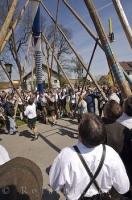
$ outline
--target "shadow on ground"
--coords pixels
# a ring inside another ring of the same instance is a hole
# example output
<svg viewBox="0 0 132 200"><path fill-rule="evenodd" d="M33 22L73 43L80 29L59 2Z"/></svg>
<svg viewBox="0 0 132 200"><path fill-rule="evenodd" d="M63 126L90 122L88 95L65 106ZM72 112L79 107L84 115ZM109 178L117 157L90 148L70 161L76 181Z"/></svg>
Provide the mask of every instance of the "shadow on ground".
<svg viewBox="0 0 132 200"><path fill-rule="evenodd" d="M27 130L23 130L25 131L21 131L19 135L19 136L23 136L29 138L33 138L33 134Z"/></svg>
<svg viewBox="0 0 132 200"><path fill-rule="evenodd" d="M61 120L66 121L72 124L78 125L79 124L76 120L75 122L74 119L69 119L61 118Z"/></svg>
<svg viewBox="0 0 132 200"><path fill-rule="evenodd" d="M78 137L77 132L74 132L70 130L62 128L60 128L58 133L57 131L58 134L65 136L66 135L70 137L71 138L77 139Z"/></svg>
<svg viewBox="0 0 132 200"><path fill-rule="evenodd" d="M44 143L45 142L53 149L57 152L58 152L58 153L62 150L55 145L49 140L44 136L41 134L39 134L39 138L40 136L42 140L43 138Z"/></svg>

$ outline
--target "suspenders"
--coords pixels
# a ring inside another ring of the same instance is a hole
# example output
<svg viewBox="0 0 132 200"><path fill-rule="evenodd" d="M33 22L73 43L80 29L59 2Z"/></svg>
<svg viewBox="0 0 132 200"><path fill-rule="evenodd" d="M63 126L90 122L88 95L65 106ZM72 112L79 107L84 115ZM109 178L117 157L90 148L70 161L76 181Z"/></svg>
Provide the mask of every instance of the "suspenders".
<svg viewBox="0 0 132 200"><path fill-rule="evenodd" d="M105 145L101 145L103 146L103 151L101 159L98 167L97 168L97 169L94 175L93 174L90 170L86 163L86 162L81 154L81 153L77 146L73 146L84 167L85 167L85 171L86 170L88 175L89 175L91 180L90 181L84 190L79 199L80 200L82 199L92 184L94 184L100 195L101 193L102 195L102 192L96 180L96 178L98 175L103 165L106 153L106 149Z"/></svg>

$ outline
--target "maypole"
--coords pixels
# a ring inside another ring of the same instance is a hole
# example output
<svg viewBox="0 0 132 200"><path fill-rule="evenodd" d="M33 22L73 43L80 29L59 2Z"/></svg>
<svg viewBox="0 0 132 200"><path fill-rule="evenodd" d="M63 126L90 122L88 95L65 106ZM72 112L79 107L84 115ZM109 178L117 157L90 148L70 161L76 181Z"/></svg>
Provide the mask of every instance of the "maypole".
<svg viewBox="0 0 132 200"><path fill-rule="evenodd" d="M40 14L40 6L39 6L35 17L34 20L32 28L34 41L35 57L36 74L37 84L37 89L39 93L43 93L43 78L42 63L42 57L41 42L41 29Z"/></svg>
<svg viewBox="0 0 132 200"><path fill-rule="evenodd" d="M107 59L108 60L114 75L116 80L117 81L122 92L125 98L126 97L130 95L131 95L131 91L127 81L126 80L122 70L114 55L110 46L110 44L107 35L105 33L103 26L99 17L97 13L92 0L84 0L85 3L89 11L89 13L94 24L97 32L99 36L99 38L101 42L106 55Z"/></svg>
<svg viewBox="0 0 132 200"><path fill-rule="evenodd" d="M128 41L130 45L131 49L132 47L132 30L130 26L127 18L124 11L122 6L120 0L113 0L113 3L116 11L121 23L125 33Z"/></svg>

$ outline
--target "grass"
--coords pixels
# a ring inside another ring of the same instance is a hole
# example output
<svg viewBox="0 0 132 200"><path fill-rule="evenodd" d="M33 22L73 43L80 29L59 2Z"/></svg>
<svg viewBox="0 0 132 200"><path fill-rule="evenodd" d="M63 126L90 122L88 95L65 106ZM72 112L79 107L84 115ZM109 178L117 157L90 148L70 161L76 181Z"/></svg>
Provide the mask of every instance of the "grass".
<svg viewBox="0 0 132 200"><path fill-rule="evenodd" d="M27 123L25 121L18 119L16 119L16 125L18 126L25 125Z"/></svg>

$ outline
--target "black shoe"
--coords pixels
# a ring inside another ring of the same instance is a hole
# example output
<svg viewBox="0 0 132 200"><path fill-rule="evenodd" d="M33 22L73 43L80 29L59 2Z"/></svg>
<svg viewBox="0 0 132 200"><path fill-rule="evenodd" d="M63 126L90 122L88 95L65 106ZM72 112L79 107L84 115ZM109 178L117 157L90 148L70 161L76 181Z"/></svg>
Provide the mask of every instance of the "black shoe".
<svg viewBox="0 0 132 200"><path fill-rule="evenodd" d="M34 138L31 140L34 141L38 139L38 135L34 135Z"/></svg>
<svg viewBox="0 0 132 200"><path fill-rule="evenodd" d="M8 134L12 135L15 135L17 133L15 132L11 133Z"/></svg>

